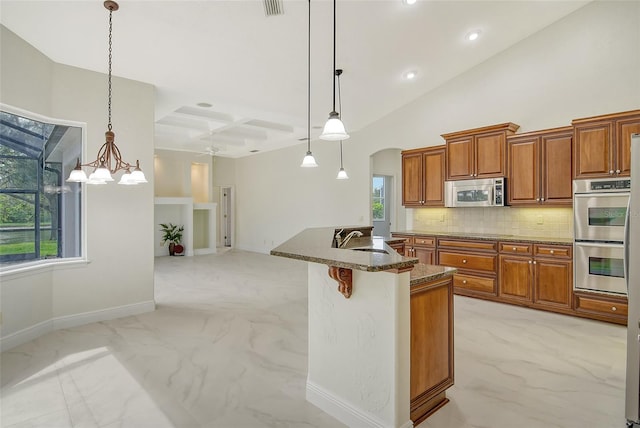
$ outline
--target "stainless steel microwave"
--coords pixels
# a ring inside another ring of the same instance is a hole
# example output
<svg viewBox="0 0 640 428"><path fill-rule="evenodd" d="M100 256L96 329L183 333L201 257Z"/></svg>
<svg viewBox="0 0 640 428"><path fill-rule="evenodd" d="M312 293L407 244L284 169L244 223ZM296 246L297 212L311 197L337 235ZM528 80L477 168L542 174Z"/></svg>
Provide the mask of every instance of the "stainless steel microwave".
<svg viewBox="0 0 640 428"><path fill-rule="evenodd" d="M505 201L506 181L504 177L495 178L451 181L445 181L445 207L488 207L505 206Z"/></svg>

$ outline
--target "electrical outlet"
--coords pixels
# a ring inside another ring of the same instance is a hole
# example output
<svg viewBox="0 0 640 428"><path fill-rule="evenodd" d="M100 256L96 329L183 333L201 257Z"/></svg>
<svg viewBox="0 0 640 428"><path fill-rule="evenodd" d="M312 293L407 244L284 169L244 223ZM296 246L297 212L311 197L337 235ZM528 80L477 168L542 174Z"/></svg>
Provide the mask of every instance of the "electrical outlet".
<svg viewBox="0 0 640 428"><path fill-rule="evenodd" d="M544 219L542 215L538 215L537 218L537 224L540 225L544 224Z"/></svg>
<svg viewBox="0 0 640 428"><path fill-rule="evenodd" d="M445 218L444 213L440 214L440 222L444 222Z"/></svg>

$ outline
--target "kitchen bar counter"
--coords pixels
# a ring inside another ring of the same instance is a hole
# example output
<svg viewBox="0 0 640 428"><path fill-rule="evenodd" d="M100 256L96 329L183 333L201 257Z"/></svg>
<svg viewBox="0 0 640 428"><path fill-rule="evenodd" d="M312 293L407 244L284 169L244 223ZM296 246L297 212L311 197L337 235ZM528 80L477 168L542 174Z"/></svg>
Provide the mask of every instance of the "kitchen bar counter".
<svg viewBox="0 0 640 428"><path fill-rule="evenodd" d="M323 228L310 228L303 231L271 251L271 255L290 258L349 269L371 272L378 272L394 270L410 270L419 260L402 256L386 244L386 238L369 236L355 237L350 240L345 248L334 248L333 243L337 228L325 227Z"/></svg>
<svg viewBox="0 0 640 428"><path fill-rule="evenodd" d="M411 235L424 235L440 237L446 237L466 239L488 240L495 241L505 241L522 242L544 244L555 244L564 245L573 244L573 238L545 237L537 237L502 234L480 233L456 232L437 232L422 230L408 230L406 231L401 231L393 232L394 234Z"/></svg>
<svg viewBox="0 0 640 428"><path fill-rule="evenodd" d="M417 259L401 255L388 244L404 244L404 239L372 236L372 226L308 228L272 250L271 255L308 261L308 367L306 393L307 400L349 426L371 426L401 428L416 425L448 402L446 391L453 383L453 275L455 268L419 264ZM352 231L362 232L363 236L347 239ZM338 241L344 243L344 248L337 248Z"/></svg>

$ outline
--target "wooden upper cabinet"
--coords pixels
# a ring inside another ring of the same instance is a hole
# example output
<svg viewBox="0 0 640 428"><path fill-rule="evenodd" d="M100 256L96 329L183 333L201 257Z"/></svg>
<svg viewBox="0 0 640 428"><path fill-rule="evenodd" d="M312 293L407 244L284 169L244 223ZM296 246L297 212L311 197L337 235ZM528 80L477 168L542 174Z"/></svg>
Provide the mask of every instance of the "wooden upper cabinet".
<svg viewBox="0 0 640 428"><path fill-rule="evenodd" d="M405 206L420 206L422 202L423 198L422 156L422 152L402 152L402 204Z"/></svg>
<svg viewBox="0 0 640 428"><path fill-rule="evenodd" d="M608 177L617 176L629 176L631 155L630 148L630 137L632 133L640 132L640 110L573 120L572 124L574 128L574 178Z"/></svg>
<svg viewBox="0 0 640 428"><path fill-rule="evenodd" d="M545 205L572 206L572 145L573 127L565 127L516 135L508 137L508 153L507 196L509 205L516 206L530 206Z"/></svg>
<svg viewBox="0 0 640 428"><path fill-rule="evenodd" d="M509 205L537 205L540 198L540 144L538 136L525 137L509 139L508 146L508 153L507 196Z"/></svg>
<svg viewBox="0 0 640 428"><path fill-rule="evenodd" d="M506 161L507 157L506 144L506 138L514 133L520 127L512 122L497 125L446 134L441 135L446 141L446 160L447 180L455 180L483 178L506 176Z"/></svg>
<svg viewBox="0 0 640 428"><path fill-rule="evenodd" d="M447 155L446 159L448 172L447 177L448 180L466 179L473 177L474 153L473 138L464 138L450 141L447 141Z"/></svg>
<svg viewBox="0 0 640 428"><path fill-rule="evenodd" d="M423 155L424 167L424 206L444 206L444 190L445 168L445 146L438 146L438 147L425 150Z"/></svg>
<svg viewBox="0 0 640 428"><path fill-rule="evenodd" d="M403 205L407 207L436 206L444 206L445 149L445 145L412 150L402 152L402 157Z"/></svg>
<svg viewBox="0 0 640 428"><path fill-rule="evenodd" d="M640 133L640 116L626 119L623 119L616 121L616 136L618 140L618 151L616 155L617 165L620 170L619 175L630 176L631 158L631 135L635 133Z"/></svg>

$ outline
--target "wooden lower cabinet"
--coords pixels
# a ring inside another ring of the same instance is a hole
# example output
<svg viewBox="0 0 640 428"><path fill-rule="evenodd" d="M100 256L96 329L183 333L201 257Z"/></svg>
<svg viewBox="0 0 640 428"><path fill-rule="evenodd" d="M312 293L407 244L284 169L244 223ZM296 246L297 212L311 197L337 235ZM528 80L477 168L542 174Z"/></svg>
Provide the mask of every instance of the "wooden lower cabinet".
<svg viewBox="0 0 640 428"><path fill-rule="evenodd" d="M392 233L392 238L400 238L404 239L404 255L407 257L413 257L418 259L420 263L429 264L436 264L436 238L432 236L420 235L408 235Z"/></svg>
<svg viewBox="0 0 640 428"><path fill-rule="evenodd" d="M388 244L389 246L401 255L405 255L405 243L403 242L399 242L401 243L394 243Z"/></svg>
<svg viewBox="0 0 640 428"><path fill-rule="evenodd" d="M417 425L438 409L448 402L445 391L454 383L453 301L452 277L448 276L434 281L412 286L410 293L411 332L410 387L410 416L413 423Z"/></svg>
<svg viewBox="0 0 640 428"><path fill-rule="evenodd" d="M499 258L500 271L499 276L499 297L505 300L514 301L522 303L526 303L531 301L531 293L533 285L533 274L532 261L531 257L527 257L504 255L500 255Z"/></svg>
<svg viewBox="0 0 640 428"><path fill-rule="evenodd" d="M616 296L584 292L575 292L575 301L574 303L575 313L580 316L625 325L627 324L628 306L627 298L623 296Z"/></svg>
<svg viewBox="0 0 640 428"><path fill-rule="evenodd" d="M454 276L454 290L456 294L465 295L473 297L495 297L497 292L497 256L496 251L498 242L487 240L467 240L443 238L438 238L438 264L457 268L458 272Z"/></svg>
<svg viewBox="0 0 640 428"><path fill-rule="evenodd" d="M568 313L572 311L573 277L572 247L567 245L554 245L505 242L500 242L500 267L498 297L504 301L552 311Z"/></svg>

